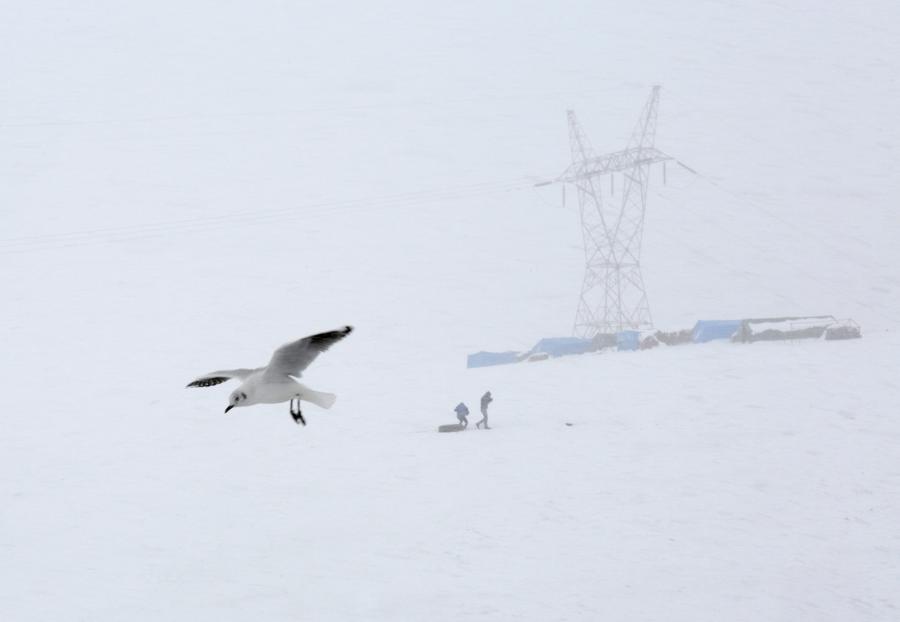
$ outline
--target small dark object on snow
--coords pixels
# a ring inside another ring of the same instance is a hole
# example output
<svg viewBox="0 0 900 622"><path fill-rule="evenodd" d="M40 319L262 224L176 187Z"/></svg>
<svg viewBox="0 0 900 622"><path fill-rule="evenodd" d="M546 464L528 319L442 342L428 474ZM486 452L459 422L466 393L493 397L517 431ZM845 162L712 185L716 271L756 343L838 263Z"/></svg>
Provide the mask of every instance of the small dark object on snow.
<svg viewBox="0 0 900 622"><path fill-rule="evenodd" d="M573 423L569 422L565 422L565 425L568 427L572 427L573 425Z"/></svg>
<svg viewBox="0 0 900 622"><path fill-rule="evenodd" d="M462 431L466 428L459 424L446 424L444 425L440 425L437 431L443 433L448 432L457 432Z"/></svg>

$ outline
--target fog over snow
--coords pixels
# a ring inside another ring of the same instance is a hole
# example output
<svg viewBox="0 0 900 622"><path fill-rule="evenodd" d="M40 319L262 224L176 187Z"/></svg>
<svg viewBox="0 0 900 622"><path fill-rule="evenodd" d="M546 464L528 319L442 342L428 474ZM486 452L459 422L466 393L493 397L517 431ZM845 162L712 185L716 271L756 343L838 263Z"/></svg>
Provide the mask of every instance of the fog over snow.
<svg viewBox="0 0 900 622"><path fill-rule="evenodd" d="M0 363L0 620L269 620L890 621L900 619L900 217L900 5L893 1L543 2L68 2L0 0ZM542 337L571 335L585 257L574 190L533 184L559 175L571 161L565 110L574 109L598 154L624 148L652 85L662 85L656 146L689 166L652 169L643 242L643 275L656 328L679 331L701 320L826 314L859 322L862 340L692 344L635 352L605 352L490 368L465 369L468 353L528 349ZM184 384L213 369L266 364L274 347L346 323L356 330L310 366L302 381L339 396L331 411L305 406L306 428L293 423L286 403L223 411L236 384L187 389ZM485 390L492 392L491 430L438 435L461 400L474 412Z"/></svg>

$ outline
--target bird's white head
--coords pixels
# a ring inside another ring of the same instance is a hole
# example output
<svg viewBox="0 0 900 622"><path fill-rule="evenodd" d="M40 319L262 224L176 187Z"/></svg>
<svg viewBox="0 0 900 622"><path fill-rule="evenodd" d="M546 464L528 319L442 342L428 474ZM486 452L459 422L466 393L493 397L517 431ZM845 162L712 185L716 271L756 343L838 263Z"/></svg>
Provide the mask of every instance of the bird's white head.
<svg viewBox="0 0 900 622"><path fill-rule="evenodd" d="M245 387L240 387L234 390L230 395L229 399L229 403L224 412L227 413L233 408L237 406L244 406L248 404L249 400Z"/></svg>

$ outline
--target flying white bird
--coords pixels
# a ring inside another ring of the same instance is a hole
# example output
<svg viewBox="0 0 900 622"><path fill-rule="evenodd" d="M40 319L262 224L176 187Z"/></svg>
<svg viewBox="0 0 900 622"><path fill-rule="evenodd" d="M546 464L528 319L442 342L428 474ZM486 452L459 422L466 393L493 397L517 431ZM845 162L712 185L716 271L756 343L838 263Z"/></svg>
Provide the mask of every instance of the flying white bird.
<svg viewBox="0 0 900 622"><path fill-rule="evenodd" d="M312 335L284 345L276 350L267 366L253 369L220 370L206 374L189 383L186 387L205 387L217 385L233 378L241 380L242 384L231 393L225 413L237 406L248 406L261 403L279 403L290 400L290 413L296 423L306 425L300 406L301 400L310 402L326 409L331 407L337 398L334 394L315 391L296 381L294 377L300 377L303 371L323 352L352 332L352 326L345 326L337 330Z"/></svg>

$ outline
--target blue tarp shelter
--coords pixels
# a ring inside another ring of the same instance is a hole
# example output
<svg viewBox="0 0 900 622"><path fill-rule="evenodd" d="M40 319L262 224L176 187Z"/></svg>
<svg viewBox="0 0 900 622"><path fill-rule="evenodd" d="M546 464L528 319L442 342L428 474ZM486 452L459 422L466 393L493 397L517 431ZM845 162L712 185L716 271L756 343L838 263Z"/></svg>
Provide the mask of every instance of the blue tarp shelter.
<svg viewBox="0 0 900 622"><path fill-rule="evenodd" d="M483 351L477 353L468 355L467 360L467 368L472 368L499 365L515 363L522 359L522 355L518 352L513 351L501 352L487 352Z"/></svg>
<svg viewBox="0 0 900 622"><path fill-rule="evenodd" d="M640 335L639 331L630 331L622 331L616 334L616 343L618 351L634 351L639 349L640 341Z"/></svg>
<svg viewBox="0 0 900 622"><path fill-rule="evenodd" d="M704 343L712 340L721 339L729 339L741 328L742 320L701 320L696 323L693 329L692 337L692 341L696 343Z"/></svg>
<svg viewBox="0 0 900 622"><path fill-rule="evenodd" d="M597 350L593 340L574 337L560 337L556 338L545 338L540 340L532 349L530 353L545 353L555 357L566 355L581 354L595 350Z"/></svg>

